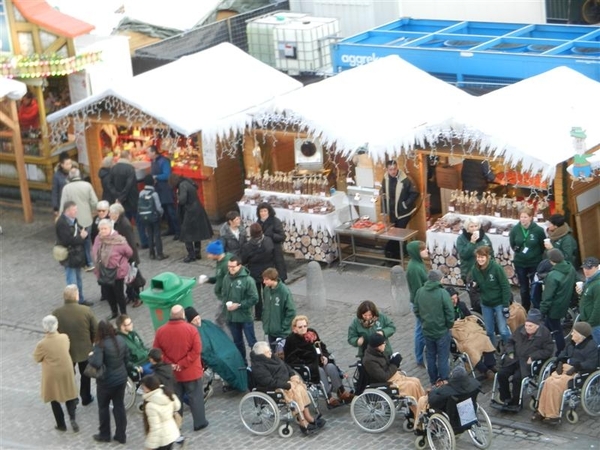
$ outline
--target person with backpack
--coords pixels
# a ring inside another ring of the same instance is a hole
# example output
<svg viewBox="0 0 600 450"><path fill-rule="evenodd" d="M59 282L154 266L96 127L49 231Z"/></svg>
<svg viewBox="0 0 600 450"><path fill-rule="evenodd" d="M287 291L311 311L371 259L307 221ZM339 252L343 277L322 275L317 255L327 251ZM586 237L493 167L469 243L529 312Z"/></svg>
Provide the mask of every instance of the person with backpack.
<svg viewBox="0 0 600 450"><path fill-rule="evenodd" d="M149 248L149 255L150 259L164 260L170 256L163 254L163 248L161 236L160 222L163 212L159 197L154 188L154 179L152 175L146 175L144 179L145 188L139 193L138 206L138 218L143 223L148 236Z"/></svg>

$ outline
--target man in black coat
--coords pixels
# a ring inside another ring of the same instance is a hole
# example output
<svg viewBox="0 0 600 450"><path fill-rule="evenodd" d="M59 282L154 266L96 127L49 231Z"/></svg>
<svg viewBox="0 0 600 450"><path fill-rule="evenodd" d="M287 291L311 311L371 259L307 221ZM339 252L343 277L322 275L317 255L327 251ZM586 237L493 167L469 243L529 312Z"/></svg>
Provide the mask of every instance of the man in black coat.
<svg viewBox="0 0 600 450"><path fill-rule="evenodd" d="M111 194L124 208L126 217L130 220L136 217L137 207L139 195L137 187L137 181L135 169L131 161L131 153L127 150L123 150L120 154L119 160L110 170L110 176L108 182Z"/></svg>
<svg viewBox="0 0 600 450"><path fill-rule="evenodd" d="M56 236L56 243L65 247L69 250L67 259L61 262L65 270L67 286L73 284L77 286L79 293L79 303L90 307L94 303L85 301L83 294L81 271L86 264L86 259L84 245L85 240L89 234L85 228L80 226L77 221L77 204L73 201L66 201L64 204L63 212L56 222L55 226Z"/></svg>

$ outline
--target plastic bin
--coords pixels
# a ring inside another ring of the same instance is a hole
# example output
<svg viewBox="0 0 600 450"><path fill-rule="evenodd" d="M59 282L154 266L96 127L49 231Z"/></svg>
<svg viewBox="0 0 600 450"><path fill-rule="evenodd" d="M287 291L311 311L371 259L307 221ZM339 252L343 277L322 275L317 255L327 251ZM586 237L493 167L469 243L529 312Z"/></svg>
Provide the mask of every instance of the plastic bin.
<svg viewBox="0 0 600 450"><path fill-rule="evenodd" d="M193 306L192 289L196 282L196 278L182 277L172 272L165 272L156 276L150 280L150 286L140 293L140 298L149 309L154 329L156 330L168 321L170 316L170 311L173 306L178 304L184 307Z"/></svg>

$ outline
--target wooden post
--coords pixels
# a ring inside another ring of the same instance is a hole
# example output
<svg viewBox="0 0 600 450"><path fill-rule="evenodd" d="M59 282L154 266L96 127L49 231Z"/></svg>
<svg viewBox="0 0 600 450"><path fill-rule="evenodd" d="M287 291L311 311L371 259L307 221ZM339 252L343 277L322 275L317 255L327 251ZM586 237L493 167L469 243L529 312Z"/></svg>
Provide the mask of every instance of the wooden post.
<svg viewBox="0 0 600 450"><path fill-rule="evenodd" d="M21 137L20 125L18 121L18 114L15 100L9 100L10 106L11 116L10 118L12 123L6 123L13 130L13 138L12 136L15 158L15 162L17 170L23 209L25 223L29 223L33 222L33 215L31 201L27 179L24 156L24 152Z"/></svg>

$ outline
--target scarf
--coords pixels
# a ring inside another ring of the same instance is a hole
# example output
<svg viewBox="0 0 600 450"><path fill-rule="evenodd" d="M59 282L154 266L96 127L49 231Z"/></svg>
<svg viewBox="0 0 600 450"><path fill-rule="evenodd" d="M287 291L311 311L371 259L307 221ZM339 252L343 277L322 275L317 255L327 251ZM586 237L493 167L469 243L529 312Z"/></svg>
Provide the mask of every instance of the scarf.
<svg viewBox="0 0 600 450"><path fill-rule="evenodd" d="M108 267L108 262L111 254L113 250L113 246L126 243L126 239L118 233L113 231L109 236L103 238L99 236L101 243L98 252L97 259L106 267Z"/></svg>
<svg viewBox="0 0 600 450"><path fill-rule="evenodd" d="M547 233L551 241L556 241L567 235L570 231L570 226L566 223L553 230L554 231L547 230Z"/></svg>

